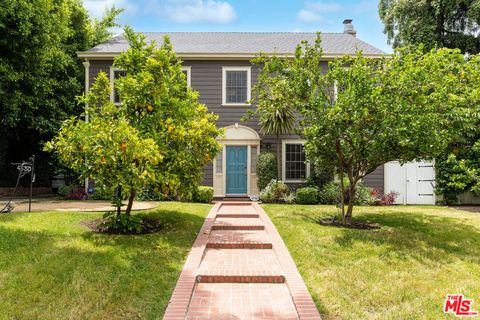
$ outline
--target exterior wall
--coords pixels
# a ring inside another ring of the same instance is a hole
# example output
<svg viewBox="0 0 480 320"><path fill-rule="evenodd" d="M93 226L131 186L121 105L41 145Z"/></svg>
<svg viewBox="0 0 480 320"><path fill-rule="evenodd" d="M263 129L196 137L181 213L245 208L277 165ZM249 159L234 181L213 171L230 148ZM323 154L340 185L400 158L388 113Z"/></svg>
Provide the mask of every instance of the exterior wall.
<svg viewBox="0 0 480 320"><path fill-rule="evenodd" d="M259 133L258 118L254 117L247 122L243 123L241 119L249 109L255 108L255 106L222 106L222 67L233 66L251 66L251 84L252 88L257 84L258 72L258 67L251 65L250 61L240 60L186 60L182 65L191 67L191 87L200 93L199 102L206 104L210 111L219 115L217 122L217 127L226 127L237 123L241 125L247 126ZM112 60L90 60L89 78L91 86L100 70L110 75L110 68L113 62ZM276 137L269 135L261 136L260 151L269 150L276 153L277 147L282 149L282 144L277 146ZM214 180L213 161L204 168L205 172L202 184L209 186L214 186ZM259 194L255 184L253 185L257 177L250 177L250 186L251 194ZM293 134L281 135L280 139L300 139L299 135ZM326 71L328 63L323 61L322 68ZM253 193L254 190L258 192Z"/></svg>
<svg viewBox="0 0 480 320"><path fill-rule="evenodd" d="M363 183L368 187L377 189L383 192L384 190L384 165L380 166L374 171L362 179Z"/></svg>

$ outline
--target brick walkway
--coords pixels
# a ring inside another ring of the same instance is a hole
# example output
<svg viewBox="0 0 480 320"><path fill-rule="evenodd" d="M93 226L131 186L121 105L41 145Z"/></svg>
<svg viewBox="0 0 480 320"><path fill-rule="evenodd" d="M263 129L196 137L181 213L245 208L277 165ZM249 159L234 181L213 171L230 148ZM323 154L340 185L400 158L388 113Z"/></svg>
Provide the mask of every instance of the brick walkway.
<svg viewBox="0 0 480 320"><path fill-rule="evenodd" d="M260 206L254 203L223 202L215 205L210 211L187 259L164 316L165 320L178 319L200 320L217 319L320 319L320 316L308 291L285 245L273 224Z"/></svg>

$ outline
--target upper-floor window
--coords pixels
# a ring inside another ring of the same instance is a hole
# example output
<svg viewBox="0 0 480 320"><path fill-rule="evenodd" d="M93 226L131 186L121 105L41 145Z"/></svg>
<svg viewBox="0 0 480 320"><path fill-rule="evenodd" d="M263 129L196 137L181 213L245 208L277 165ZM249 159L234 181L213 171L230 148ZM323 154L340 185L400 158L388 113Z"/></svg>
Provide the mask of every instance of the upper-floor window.
<svg viewBox="0 0 480 320"><path fill-rule="evenodd" d="M282 144L282 159L283 164L282 168L283 174L283 180L289 182L300 182L308 178L310 173L310 168L305 155L304 144L302 140L284 140Z"/></svg>
<svg viewBox="0 0 480 320"><path fill-rule="evenodd" d="M111 100L116 104L120 103L120 97L118 93L115 88L115 83L117 79L126 75L126 71L114 68L111 68L110 77L111 86L112 90L111 96Z"/></svg>
<svg viewBox="0 0 480 320"><path fill-rule="evenodd" d="M191 87L191 66L184 66L181 68L183 73L185 74L187 82L187 86L190 87Z"/></svg>
<svg viewBox="0 0 480 320"><path fill-rule="evenodd" d="M225 105L249 105L248 101L251 99L251 67L222 67L223 73L223 80L222 97L223 95L222 104Z"/></svg>

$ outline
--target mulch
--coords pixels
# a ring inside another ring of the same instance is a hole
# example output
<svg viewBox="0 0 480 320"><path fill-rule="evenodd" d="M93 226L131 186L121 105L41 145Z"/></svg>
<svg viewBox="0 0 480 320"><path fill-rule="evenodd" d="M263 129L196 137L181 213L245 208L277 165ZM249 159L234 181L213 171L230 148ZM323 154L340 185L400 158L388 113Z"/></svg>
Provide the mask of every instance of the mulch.
<svg viewBox="0 0 480 320"><path fill-rule="evenodd" d="M88 228L92 231L98 233L110 234L123 235L138 235L154 233L161 231L164 227L163 222L156 218L146 216L142 216L142 230L139 232L124 232L114 229L109 228L104 225L105 219L101 218L96 219L92 220L84 220L80 222L80 225L84 226Z"/></svg>
<svg viewBox="0 0 480 320"><path fill-rule="evenodd" d="M368 221L355 220L351 221L351 223L347 225L343 225L340 220L326 219L318 219L317 222L322 225L343 228L358 229L367 230L371 230L380 229L381 225L377 223L373 223Z"/></svg>

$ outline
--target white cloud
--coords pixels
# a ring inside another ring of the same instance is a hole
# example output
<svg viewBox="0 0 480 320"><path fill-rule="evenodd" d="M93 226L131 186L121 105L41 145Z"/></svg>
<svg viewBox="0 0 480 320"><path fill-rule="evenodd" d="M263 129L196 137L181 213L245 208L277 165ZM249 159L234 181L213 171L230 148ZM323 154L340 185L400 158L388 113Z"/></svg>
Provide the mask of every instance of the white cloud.
<svg viewBox="0 0 480 320"><path fill-rule="evenodd" d="M313 11L317 13L326 13L337 12L341 10L341 6L337 3L329 3L315 2L307 1L304 6L307 10L309 10Z"/></svg>
<svg viewBox="0 0 480 320"><path fill-rule="evenodd" d="M312 23L319 22L324 20L324 18L318 14L314 12L306 10L307 9L301 9L297 15L297 17L301 22L308 23Z"/></svg>
<svg viewBox="0 0 480 320"><path fill-rule="evenodd" d="M185 0L175 1L169 0L162 8L163 13L171 21L179 23L204 22L213 23L227 23L233 21L237 18L235 11L232 5L228 1L208 0Z"/></svg>
<svg viewBox="0 0 480 320"><path fill-rule="evenodd" d="M321 14L337 12L341 10L341 6L337 3L329 2L331 3L322 2L318 2L306 1L303 8L299 11L297 15L297 19L304 23L310 24L311 23L316 23L324 21L325 19Z"/></svg>

